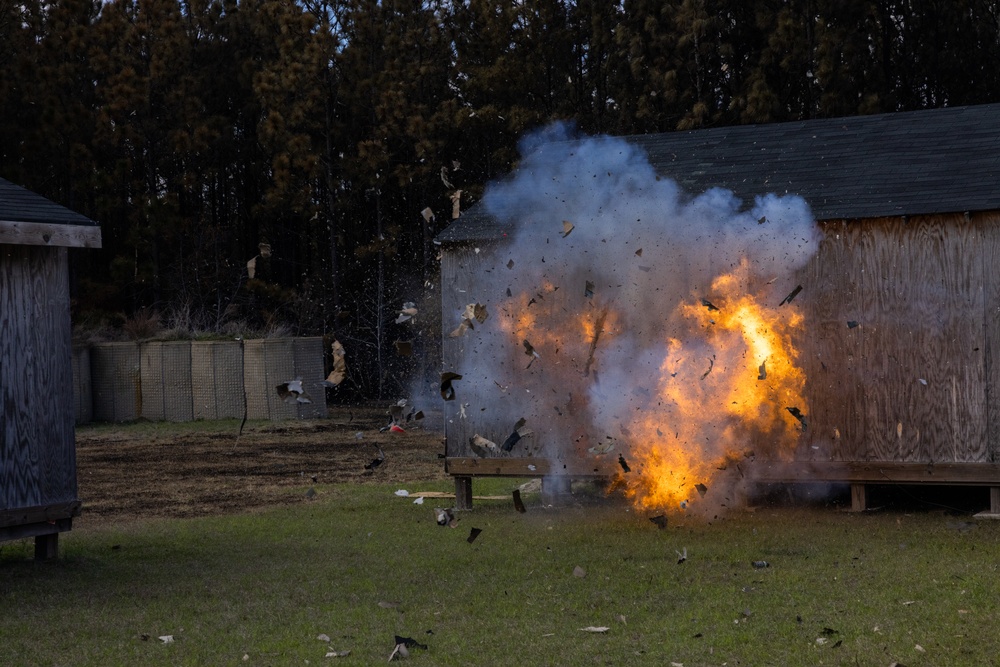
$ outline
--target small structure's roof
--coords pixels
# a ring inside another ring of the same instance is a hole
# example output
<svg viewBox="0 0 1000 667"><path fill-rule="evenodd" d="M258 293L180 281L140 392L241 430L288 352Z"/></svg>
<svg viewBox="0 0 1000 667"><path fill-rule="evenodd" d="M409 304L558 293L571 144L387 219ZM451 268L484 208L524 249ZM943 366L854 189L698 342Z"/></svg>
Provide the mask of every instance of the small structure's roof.
<svg viewBox="0 0 1000 667"><path fill-rule="evenodd" d="M81 247L101 247L100 228L95 221L0 177L0 243L6 244Z"/></svg>
<svg viewBox="0 0 1000 667"><path fill-rule="evenodd" d="M715 186L729 189L750 205L755 196L768 193L800 195L807 201L818 220L847 219L973 211L1000 210L1000 103L907 112L757 125L747 125L623 137L627 141L644 149L657 174L675 179L683 189L695 195ZM476 206L437 236L438 243L492 239L498 238L498 222Z"/></svg>

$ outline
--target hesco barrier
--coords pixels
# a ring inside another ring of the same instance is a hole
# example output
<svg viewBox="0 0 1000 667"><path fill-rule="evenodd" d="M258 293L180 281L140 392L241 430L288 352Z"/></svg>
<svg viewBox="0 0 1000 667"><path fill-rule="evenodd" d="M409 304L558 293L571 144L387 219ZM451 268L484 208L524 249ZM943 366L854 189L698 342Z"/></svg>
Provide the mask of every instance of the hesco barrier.
<svg viewBox="0 0 1000 667"><path fill-rule="evenodd" d="M323 346L321 337L232 341L155 341L140 343L103 343L74 349L73 366L76 422L100 421L117 422L144 419L155 421L181 421L234 418L267 419L321 418L326 416ZM285 403L278 394L276 386L301 377L301 381L312 403Z"/></svg>

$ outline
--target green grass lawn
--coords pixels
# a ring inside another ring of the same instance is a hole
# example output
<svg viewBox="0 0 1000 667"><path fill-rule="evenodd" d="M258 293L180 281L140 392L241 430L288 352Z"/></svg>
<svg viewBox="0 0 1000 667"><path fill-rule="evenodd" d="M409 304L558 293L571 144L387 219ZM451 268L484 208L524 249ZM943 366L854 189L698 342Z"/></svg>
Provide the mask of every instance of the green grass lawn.
<svg viewBox="0 0 1000 667"><path fill-rule="evenodd" d="M0 627L0 665L237 665L376 664L388 660L397 634L427 644L427 650L411 649L407 663L430 665L891 665L987 665L999 655L1000 524L932 512L849 513L816 507L759 508L706 523L674 515L664 531L620 503L592 500L559 509L543 508L538 497L528 497L528 513L517 514L509 501L478 501L454 529L435 525L432 498L422 506L394 495L395 486L318 486L319 495L309 504L246 515L184 520L153 520L106 527L88 527L85 516L61 541L62 556L57 562L33 563L31 541L6 543L0 551L0 597L5 612ZM476 494L509 493L516 481L477 480ZM410 490L450 490L440 483L410 485ZM467 541L472 526L483 530L473 544ZM583 632L586 626L607 626L604 633ZM323 657L332 650L351 652L347 657ZM756 569L751 562L764 560L770 567Z"/></svg>

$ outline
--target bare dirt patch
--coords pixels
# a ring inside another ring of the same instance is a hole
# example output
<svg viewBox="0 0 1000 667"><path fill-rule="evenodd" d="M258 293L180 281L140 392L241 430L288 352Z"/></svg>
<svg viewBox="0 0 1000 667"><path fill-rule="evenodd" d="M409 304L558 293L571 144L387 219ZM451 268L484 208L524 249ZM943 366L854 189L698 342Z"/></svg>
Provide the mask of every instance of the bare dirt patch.
<svg viewBox="0 0 1000 667"><path fill-rule="evenodd" d="M341 407L331 409L329 420L248 423L238 438L239 422L200 422L180 424L146 423L119 425L88 425L76 429L79 495L87 523L148 517L189 517L241 512L261 507L307 501L309 488L335 483L391 483L447 479L442 457L444 449L439 417L430 416L419 425L408 425L404 433L378 431L389 422L385 408ZM364 468L378 456L379 446L386 456L384 462L372 470Z"/></svg>

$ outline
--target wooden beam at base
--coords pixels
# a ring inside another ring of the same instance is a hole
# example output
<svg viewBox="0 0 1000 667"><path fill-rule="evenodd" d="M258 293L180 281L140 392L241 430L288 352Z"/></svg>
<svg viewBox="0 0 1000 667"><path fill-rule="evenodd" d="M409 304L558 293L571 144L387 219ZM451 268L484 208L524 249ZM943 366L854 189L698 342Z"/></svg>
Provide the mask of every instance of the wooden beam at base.
<svg viewBox="0 0 1000 667"><path fill-rule="evenodd" d="M446 459L446 472L453 475L472 476L496 476L529 477L564 476L577 478L594 477L612 477L622 470L616 461L559 460L551 461L547 459L530 457L480 458L475 457L452 457Z"/></svg>
<svg viewBox="0 0 1000 667"><path fill-rule="evenodd" d="M76 500L68 502L21 508L0 510L0 528L40 523L53 522L74 517L81 516L82 505L81 501Z"/></svg>
<svg viewBox="0 0 1000 667"><path fill-rule="evenodd" d="M918 463L880 462L818 462L810 461L776 462L758 460L746 468L745 473L752 481L765 483L778 482L862 482L878 484L931 484L987 486L1000 486L1000 463Z"/></svg>

